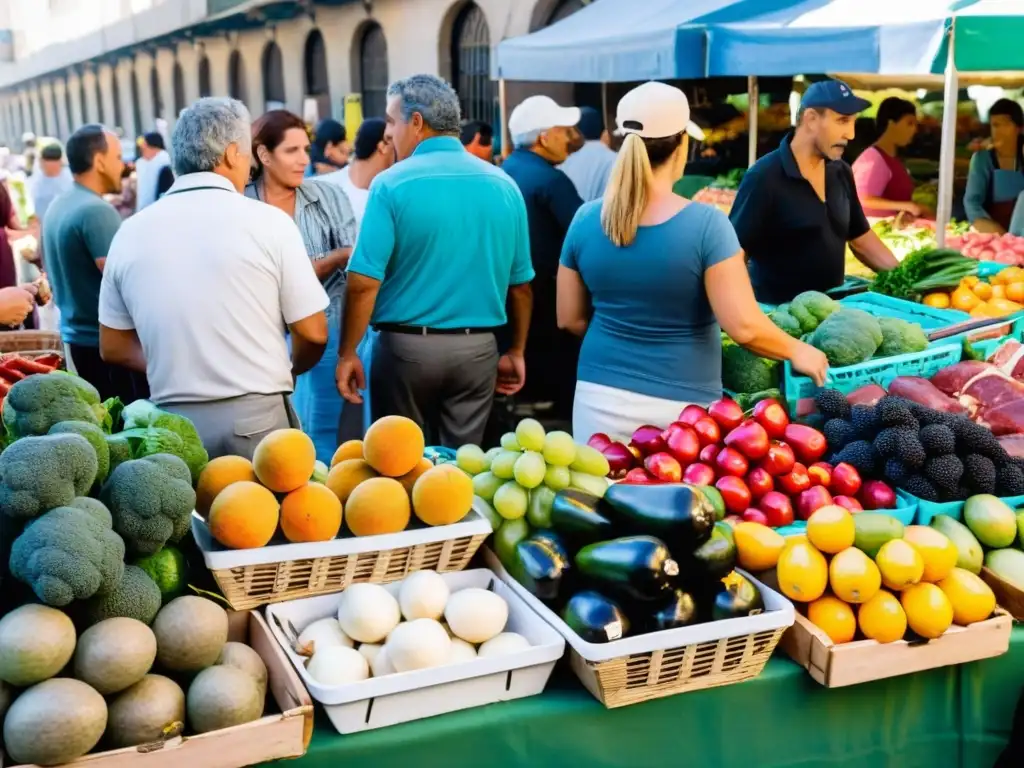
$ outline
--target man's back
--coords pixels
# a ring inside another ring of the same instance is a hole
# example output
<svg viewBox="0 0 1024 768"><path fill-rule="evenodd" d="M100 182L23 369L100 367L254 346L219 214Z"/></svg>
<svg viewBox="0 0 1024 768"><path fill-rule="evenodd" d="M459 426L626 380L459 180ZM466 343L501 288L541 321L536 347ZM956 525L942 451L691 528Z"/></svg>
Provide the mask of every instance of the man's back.
<svg viewBox="0 0 1024 768"><path fill-rule="evenodd" d="M617 157L616 153L599 140L592 140L586 142L580 150L569 156L559 168L569 177L583 202L588 202L602 198Z"/></svg>

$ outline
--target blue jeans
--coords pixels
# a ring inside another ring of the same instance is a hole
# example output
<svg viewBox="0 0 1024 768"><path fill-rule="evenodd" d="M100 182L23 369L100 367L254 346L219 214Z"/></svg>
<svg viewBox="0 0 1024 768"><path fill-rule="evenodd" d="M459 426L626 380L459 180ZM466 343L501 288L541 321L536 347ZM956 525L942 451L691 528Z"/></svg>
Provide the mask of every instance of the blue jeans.
<svg viewBox="0 0 1024 768"><path fill-rule="evenodd" d="M318 460L329 464L337 446L337 434L342 406L342 400L336 385L335 375L340 337L343 298L338 296L332 297L326 312L328 327L328 341L321 360L309 371L298 377L292 398L292 403L303 429L313 440Z"/></svg>

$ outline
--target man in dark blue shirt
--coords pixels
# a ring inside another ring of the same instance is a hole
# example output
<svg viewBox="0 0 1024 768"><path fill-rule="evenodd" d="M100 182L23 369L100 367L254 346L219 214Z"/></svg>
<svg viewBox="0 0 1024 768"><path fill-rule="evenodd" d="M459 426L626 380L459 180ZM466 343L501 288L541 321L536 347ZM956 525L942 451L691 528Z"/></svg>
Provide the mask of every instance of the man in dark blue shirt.
<svg viewBox="0 0 1024 768"><path fill-rule="evenodd" d="M744 176L729 216L748 258L748 266L757 300L773 304L786 302L805 290L825 291L843 284L846 246L848 242L855 256L875 272L892 269L899 263L870 227L859 202L851 169L841 158L847 143L854 138L855 117L869 105L841 81L829 80L810 85L802 98L795 131L783 140L779 148L759 159Z"/></svg>
<svg viewBox="0 0 1024 768"><path fill-rule="evenodd" d="M574 107L562 108L550 97L538 95L528 98L515 108L509 118L509 130L514 148L501 167L516 182L525 200L528 218L532 264L536 274L533 284L534 307L526 351L527 369L535 372L526 382L520 396L526 403L553 403L553 416L560 419L571 418L580 340L557 328L556 311L556 277L564 238L571 222L582 202L571 180L556 167L582 146L582 140L575 127L581 118L580 110Z"/></svg>

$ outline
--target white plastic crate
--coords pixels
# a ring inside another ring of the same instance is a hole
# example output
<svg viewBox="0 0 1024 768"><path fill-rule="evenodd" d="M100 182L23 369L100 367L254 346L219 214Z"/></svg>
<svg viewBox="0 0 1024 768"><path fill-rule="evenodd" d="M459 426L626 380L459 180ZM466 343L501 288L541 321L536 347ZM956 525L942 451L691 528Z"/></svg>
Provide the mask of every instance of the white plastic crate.
<svg viewBox="0 0 1024 768"><path fill-rule="evenodd" d="M342 686L324 686L308 676L303 658L293 651L276 619L287 620L299 631L313 621L337 614L341 593L292 601L266 606L267 623L314 699L322 704L336 729L343 734L369 730L478 706L535 695L542 692L557 661L564 653L565 641L511 589L488 569L476 569L442 574L452 593L470 587L489 588L508 602L509 614L506 630L524 635L532 647L520 653L384 676ZM381 585L397 597L401 581Z"/></svg>

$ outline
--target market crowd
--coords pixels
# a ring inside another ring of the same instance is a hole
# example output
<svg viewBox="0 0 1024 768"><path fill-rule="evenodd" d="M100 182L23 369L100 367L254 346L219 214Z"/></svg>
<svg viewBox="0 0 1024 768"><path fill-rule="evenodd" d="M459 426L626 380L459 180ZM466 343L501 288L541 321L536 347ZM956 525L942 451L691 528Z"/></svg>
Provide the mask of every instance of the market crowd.
<svg viewBox="0 0 1024 768"><path fill-rule="evenodd" d="M598 110L561 106L545 95L527 98L508 117L512 149L497 159L491 125L462 121L456 92L437 76L417 75L390 85L385 115L364 120L351 138L337 121L323 121L310 137L300 117L279 109L253 120L240 101L204 97L180 113L168 146L158 132L141 138L133 215L124 220L104 198L121 190L124 169L119 138L101 125L81 126L65 144L66 176L56 147L42 153L41 253L58 308L69 367L96 385L103 397L148 398L195 421L211 454L248 453L268 430L299 424L313 437L320 458L328 461L339 441L360 436L368 423L388 413L415 419L435 444L480 443L494 412L495 395L533 404L549 419L571 421L574 435L629 433L637 423L668 423L686 403L707 403L721 395L721 331L759 356L785 360L821 384L828 373L823 353L779 330L758 307L843 283L846 248L875 272L892 268L898 262L869 226L866 214L899 210L922 216L897 155L916 130L914 106L888 99L878 111L876 139L851 168L842 158L866 102L835 79L813 84L804 94L792 133L746 172L730 215L672 192L702 137L683 91L656 81L632 89L617 105L613 133ZM973 160L968 205L980 226L1011 227L1005 202L1024 191L1021 111L997 105L992 114L994 148ZM17 325L33 307L35 294L10 279L0 291L0 322ZM0 194L0 213L15 229L15 218Z"/></svg>

